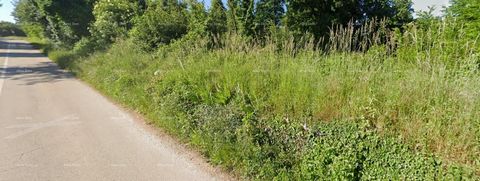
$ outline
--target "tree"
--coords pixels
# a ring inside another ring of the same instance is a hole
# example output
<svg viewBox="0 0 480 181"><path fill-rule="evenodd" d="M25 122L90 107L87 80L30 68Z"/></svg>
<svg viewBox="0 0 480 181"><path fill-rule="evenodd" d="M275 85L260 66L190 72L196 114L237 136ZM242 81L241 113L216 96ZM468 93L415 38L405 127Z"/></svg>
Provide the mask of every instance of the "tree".
<svg viewBox="0 0 480 181"><path fill-rule="evenodd" d="M254 23L254 0L228 0L227 3L229 8L228 13L227 19L229 30L240 34L249 36L253 35Z"/></svg>
<svg viewBox="0 0 480 181"><path fill-rule="evenodd" d="M360 4L355 0L326 0L322 1L312 0L287 0L287 11L286 18L287 27L297 35L301 35L306 32L310 32L317 37L325 36L329 31L329 27L335 24L343 24L360 19L361 15L361 11Z"/></svg>
<svg viewBox="0 0 480 181"><path fill-rule="evenodd" d="M296 34L301 35L306 32L312 33L318 38L327 35L331 27L337 25L345 25L351 22L359 24L375 19L387 19L390 26L400 26L413 20L412 15L412 4L411 0L324 0L320 1L316 0L287 0L286 26Z"/></svg>
<svg viewBox="0 0 480 181"><path fill-rule="evenodd" d="M188 11L186 12L188 20L188 38L191 39L196 39L202 37L206 35L208 30L208 14L205 9L205 5L201 2L199 2L195 0L188 0L187 3L187 7Z"/></svg>
<svg viewBox="0 0 480 181"><path fill-rule="evenodd" d="M438 17L434 15L435 7L431 6L429 6L427 11L422 11L422 10L417 12L417 17L415 20L415 24L422 29L426 30L430 28L434 28L433 26L435 22L439 22L441 20L440 17Z"/></svg>
<svg viewBox="0 0 480 181"><path fill-rule="evenodd" d="M18 0L13 2L15 7L12 13L13 18L14 17L16 22L20 25L21 29L26 33L28 37L39 39L44 39L46 31L47 20L40 12L38 8L31 1L27 0Z"/></svg>
<svg viewBox="0 0 480 181"><path fill-rule="evenodd" d="M362 0L362 13L364 14L363 21L367 21L373 19L387 19L389 26L399 27L406 23L413 21L413 17L412 14L413 10L412 5L412 0Z"/></svg>
<svg viewBox="0 0 480 181"><path fill-rule="evenodd" d="M225 33L227 30L227 15L226 10L223 4L222 0L213 0L210 10L209 9L207 24L208 28L208 32L214 35L221 34Z"/></svg>
<svg viewBox="0 0 480 181"><path fill-rule="evenodd" d="M254 0L242 0L241 3L238 13L239 13L237 17L241 20L239 22L240 28L240 32L248 36L253 35L254 19Z"/></svg>
<svg viewBox="0 0 480 181"><path fill-rule="evenodd" d="M466 29L468 35L472 38L477 38L479 34L480 30L480 0L451 0L451 5L449 9L447 10L450 14L452 16L465 24L465 31Z"/></svg>
<svg viewBox="0 0 480 181"><path fill-rule="evenodd" d="M142 8L138 0L99 0L95 5L93 11L95 21L92 25L90 30L93 37L100 45L107 45L113 42L118 38L127 36L128 32L133 26L133 20L136 16L140 14Z"/></svg>
<svg viewBox="0 0 480 181"><path fill-rule="evenodd" d="M27 26L26 24L33 24L42 29L44 35L54 43L59 46L71 47L76 42L83 36L89 36L88 26L93 20L92 8L96 0L64 0L60 1L50 0L20 0L15 4L17 5L14 14L21 23Z"/></svg>
<svg viewBox="0 0 480 181"><path fill-rule="evenodd" d="M394 12L392 17L391 20L392 25L401 26L405 24L409 23L413 21L413 14L412 16L413 11L414 11L412 7L413 5L412 0L394 0L393 3Z"/></svg>
<svg viewBox="0 0 480 181"><path fill-rule="evenodd" d="M143 50L152 51L164 44L168 44L174 40L180 38L187 33L188 23L186 5L173 0L160 2L160 4L151 4L142 16L135 22L134 27L130 33L130 35L134 42L140 46Z"/></svg>
<svg viewBox="0 0 480 181"><path fill-rule="evenodd" d="M255 14L255 23L254 28L256 33L262 36L266 33L267 29L269 26L273 26L278 27L280 24L285 12L284 6L285 4L285 0L259 0L256 5Z"/></svg>
<svg viewBox="0 0 480 181"><path fill-rule="evenodd" d="M240 1L236 0L227 0L228 11L227 12L227 27L228 31L233 32L237 32L238 30L238 23L237 12L239 8L238 2Z"/></svg>
<svg viewBox="0 0 480 181"><path fill-rule="evenodd" d="M89 36L88 26L94 19L92 12L94 0L64 0L60 1L48 0L33 0L34 4L39 8L41 13L46 17L48 23L46 28L47 32L47 36L55 43L60 46L70 47L84 36Z"/></svg>

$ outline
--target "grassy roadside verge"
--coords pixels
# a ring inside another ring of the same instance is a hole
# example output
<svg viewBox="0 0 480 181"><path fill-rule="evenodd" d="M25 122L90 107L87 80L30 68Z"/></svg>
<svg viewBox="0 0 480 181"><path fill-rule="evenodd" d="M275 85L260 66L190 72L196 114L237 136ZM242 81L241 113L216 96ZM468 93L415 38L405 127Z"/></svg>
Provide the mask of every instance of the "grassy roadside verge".
<svg viewBox="0 0 480 181"><path fill-rule="evenodd" d="M140 52L135 45L127 41L119 42L105 52L98 52L86 58L69 51L48 50L49 57L110 97L143 114L159 127L191 144L208 157L213 164L218 164L249 179L263 179L333 180L337 179L358 180L412 180L416 179L429 180L475 179L479 174L479 121L480 115L478 57L462 41L450 40L439 34L437 40L426 33L421 37L406 37L395 55L387 54L384 46L373 47L366 53L337 53L325 55L307 47L294 54L287 50L279 52L273 46L258 47L237 41L225 42L225 48L212 51L188 45L173 45L160 50L153 55Z"/></svg>

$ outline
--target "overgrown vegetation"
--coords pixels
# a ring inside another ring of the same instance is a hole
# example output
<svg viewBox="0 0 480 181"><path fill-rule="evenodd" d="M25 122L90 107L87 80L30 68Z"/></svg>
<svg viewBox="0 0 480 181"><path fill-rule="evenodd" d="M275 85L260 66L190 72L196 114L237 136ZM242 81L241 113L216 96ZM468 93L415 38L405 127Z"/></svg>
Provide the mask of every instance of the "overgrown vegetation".
<svg viewBox="0 0 480 181"><path fill-rule="evenodd" d="M442 19L425 12L412 23L410 1L397 0L391 1L328 1L324 4L313 2L303 4L298 1L266 1L230 0L226 9L221 1L215 1L209 11L196 1L106 1L98 0L93 15L101 15L110 21L96 21L91 27L101 31L91 31L91 36L84 37L71 48L49 48L49 56L63 67L68 69L109 96L148 117L151 122L198 149L214 164L220 165L245 179L265 180L443 180L480 179L480 49L475 36L475 23L463 18L462 3L476 4L472 2L454 1L448 15ZM100 32L106 32L107 41L96 36ZM125 6L114 6L108 3L124 3ZM333 10L318 12L314 9Z"/></svg>

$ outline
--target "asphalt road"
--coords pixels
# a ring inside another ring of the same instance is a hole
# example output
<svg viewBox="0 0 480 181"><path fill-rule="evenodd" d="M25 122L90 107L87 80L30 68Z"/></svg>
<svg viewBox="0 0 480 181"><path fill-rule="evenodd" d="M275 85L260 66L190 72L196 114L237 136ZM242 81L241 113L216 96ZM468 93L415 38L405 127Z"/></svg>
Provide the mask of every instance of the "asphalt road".
<svg viewBox="0 0 480 181"><path fill-rule="evenodd" d="M134 116L123 110L88 86L60 69L37 50L25 42L17 40L10 40L0 39L0 180L157 180L220 180L203 165L198 163L168 144L162 139L144 128Z"/></svg>

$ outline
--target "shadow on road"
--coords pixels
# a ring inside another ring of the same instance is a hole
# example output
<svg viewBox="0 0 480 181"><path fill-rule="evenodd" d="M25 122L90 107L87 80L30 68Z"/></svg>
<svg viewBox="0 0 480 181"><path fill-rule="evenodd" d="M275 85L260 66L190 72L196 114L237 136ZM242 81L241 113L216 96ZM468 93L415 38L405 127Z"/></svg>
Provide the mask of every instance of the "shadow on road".
<svg viewBox="0 0 480 181"><path fill-rule="evenodd" d="M4 49L21 50L32 50L37 49L34 46L29 43L19 42L8 42L1 39L0 40L0 49Z"/></svg>
<svg viewBox="0 0 480 181"><path fill-rule="evenodd" d="M2 58L9 56L7 57L20 58L24 57L27 58L31 58L44 57L46 56L40 53L19 53L13 52L7 53L3 52L5 53L0 53L0 58L4 57Z"/></svg>
<svg viewBox="0 0 480 181"><path fill-rule="evenodd" d="M33 85L41 83L53 83L64 80L73 78L74 76L70 73L60 70L57 65L51 62L38 62L37 66L31 67L23 67L15 66L6 68L0 68L0 72L6 72L4 77L8 80L16 80L17 82L21 82L20 85Z"/></svg>

